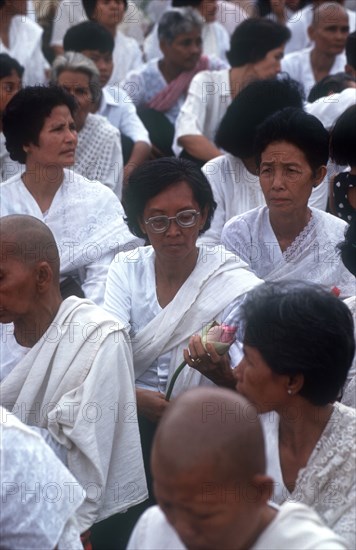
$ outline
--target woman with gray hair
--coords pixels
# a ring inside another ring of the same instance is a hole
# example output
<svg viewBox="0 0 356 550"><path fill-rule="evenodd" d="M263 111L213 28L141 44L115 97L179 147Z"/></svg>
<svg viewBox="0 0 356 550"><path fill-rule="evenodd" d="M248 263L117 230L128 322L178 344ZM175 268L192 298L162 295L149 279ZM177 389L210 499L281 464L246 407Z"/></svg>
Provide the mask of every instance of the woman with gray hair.
<svg viewBox="0 0 356 550"><path fill-rule="evenodd" d="M91 112L101 92L99 71L94 63L89 58L79 53L67 52L54 60L51 73L51 82L62 87L76 99L78 107L74 118L78 135L78 142L74 170L89 180L98 180L112 189L119 198L121 197L123 176L123 162L120 131L108 122L106 118Z"/></svg>
<svg viewBox="0 0 356 550"><path fill-rule="evenodd" d="M189 85L194 75L203 70L219 70L227 65L220 59L202 55L202 19L196 11L191 8L169 10L164 13L159 22L158 33L162 57L150 60L147 64L140 69L130 73L122 84L133 102L138 108L138 113L149 132L151 142L155 146L157 155L169 156L173 155L171 148L173 138L175 121L184 102Z"/></svg>

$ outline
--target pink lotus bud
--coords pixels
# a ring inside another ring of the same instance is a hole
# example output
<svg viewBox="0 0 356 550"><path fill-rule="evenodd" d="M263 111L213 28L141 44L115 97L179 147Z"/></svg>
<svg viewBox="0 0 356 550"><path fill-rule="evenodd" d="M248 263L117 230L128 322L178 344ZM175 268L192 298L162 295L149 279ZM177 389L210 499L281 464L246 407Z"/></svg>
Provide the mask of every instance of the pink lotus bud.
<svg viewBox="0 0 356 550"><path fill-rule="evenodd" d="M224 324L220 325L214 321L214 322L210 324L203 328L202 333L202 342L205 349L207 343L212 344L219 355L226 353L235 339L236 327L231 326Z"/></svg>

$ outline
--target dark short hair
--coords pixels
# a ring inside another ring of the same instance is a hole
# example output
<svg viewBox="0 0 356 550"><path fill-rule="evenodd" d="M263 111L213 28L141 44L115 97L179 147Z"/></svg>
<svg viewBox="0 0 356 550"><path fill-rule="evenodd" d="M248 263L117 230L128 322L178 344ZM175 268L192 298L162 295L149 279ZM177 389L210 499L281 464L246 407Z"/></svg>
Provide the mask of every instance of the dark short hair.
<svg viewBox="0 0 356 550"><path fill-rule="evenodd" d="M216 206L210 184L205 176L198 166L194 163L185 159L170 157L166 157L155 160L147 161L133 171L129 178L128 184L124 190L123 195L123 202L126 214L126 221L131 232L138 237L145 238L146 236L142 231L139 223L142 218L145 206L149 200L172 185L183 181L187 183L191 189L195 200L201 209L207 208L208 212L207 219L201 233L207 230L210 226Z"/></svg>
<svg viewBox="0 0 356 550"><path fill-rule="evenodd" d="M303 107L304 94L302 85L284 74L282 78L274 78L255 81L251 83L238 93L228 108L218 127L215 141L219 147L237 157L242 158L247 158L254 155L254 146L257 128L268 116L279 110L289 106L299 108Z"/></svg>
<svg viewBox="0 0 356 550"><path fill-rule="evenodd" d="M356 166L356 105L352 105L343 112L336 121L331 131L330 138L330 156L338 165L349 165Z"/></svg>
<svg viewBox="0 0 356 550"><path fill-rule="evenodd" d="M30 86L22 89L12 98L6 107L3 116L3 130L6 140L6 147L10 154L10 158L25 165L26 159L26 154L23 147L31 143L38 145L38 141L39 135L43 127L45 119L49 116L55 107L63 105L67 106L73 116L76 109L76 102L74 98L60 87L54 86Z"/></svg>
<svg viewBox="0 0 356 550"><path fill-rule="evenodd" d="M95 11L98 0L82 0L82 3L87 16L89 20L91 20ZM126 11L128 5L127 1L129 0L124 0L125 8Z"/></svg>
<svg viewBox="0 0 356 550"><path fill-rule="evenodd" d="M338 248L341 254L341 258L343 263L348 270L356 277L356 212L354 212L350 223L347 228L345 232L345 236L344 241L338 244Z"/></svg>
<svg viewBox="0 0 356 550"><path fill-rule="evenodd" d="M22 78L24 72L24 68L16 59L5 53L0 53L0 79L4 78L11 75L12 71L15 71L20 78Z"/></svg>
<svg viewBox="0 0 356 550"><path fill-rule="evenodd" d="M104 27L95 21L85 21L69 28L65 34L63 41L63 45L64 51L72 51L81 53L84 50L95 50L101 53L113 52L115 44L114 39L109 31Z"/></svg>
<svg viewBox="0 0 356 550"><path fill-rule="evenodd" d="M345 383L355 350L354 331L352 314L347 306L330 292L310 283L303 283L298 280L266 283L252 290L247 296L242 306L243 340L245 344L257 349L271 370L278 375L292 375L303 374L304 382L299 394L315 405L322 406L336 400Z"/></svg>
<svg viewBox="0 0 356 550"><path fill-rule="evenodd" d="M283 45L290 39L291 35L289 28L285 26L268 19L256 18L250 18L241 22L235 29L230 40L230 50L226 52L226 56L229 62L232 67L239 67L251 63L255 63L261 60L266 56L268 52Z"/></svg>
<svg viewBox="0 0 356 550"><path fill-rule="evenodd" d="M303 152L313 172L322 166L327 164L329 156L329 134L322 124L315 116L306 113L301 109L289 107L275 113L269 117L258 127L256 136L255 147L255 154L258 167L261 161L261 155L270 143L281 141L285 141L294 145Z"/></svg>
<svg viewBox="0 0 356 550"><path fill-rule="evenodd" d="M346 42L345 49L346 56L347 62L355 71L356 69L356 30L348 35Z"/></svg>
<svg viewBox="0 0 356 550"><path fill-rule="evenodd" d="M340 93L345 89L349 87L349 82L355 82L355 79L350 75L343 72L328 75L319 81L314 84L309 93L308 98L308 102L312 103L318 99L322 98L334 93Z"/></svg>

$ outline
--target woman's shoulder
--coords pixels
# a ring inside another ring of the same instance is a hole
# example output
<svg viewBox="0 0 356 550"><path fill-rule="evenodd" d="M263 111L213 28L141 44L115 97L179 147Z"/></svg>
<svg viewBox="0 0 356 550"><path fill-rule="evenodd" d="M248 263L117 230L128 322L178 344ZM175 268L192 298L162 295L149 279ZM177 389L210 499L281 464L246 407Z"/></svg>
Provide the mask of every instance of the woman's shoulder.
<svg viewBox="0 0 356 550"><path fill-rule="evenodd" d="M233 230L233 228L237 228L244 225L257 228L264 220L268 215L268 208L265 206L259 206L243 213L235 216L228 221L225 226L226 229Z"/></svg>
<svg viewBox="0 0 356 550"><path fill-rule="evenodd" d="M330 237L334 231L334 236L343 236L344 233L348 225L345 221L332 214L329 213L314 207L310 207L311 210L315 219L327 227Z"/></svg>
<svg viewBox="0 0 356 550"><path fill-rule="evenodd" d="M93 131L101 133L100 138L108 138L112 136L119 136L119 132L117 128L116 128L108 121L106 117L98 114L89 113L83 129L87 131L91 136Z"/></svg>
<svg viewBox="0 0 356 550"><path fill-rule="evenodd" d="M119 252L115 257L112 263L112 269L124 270L128 272L135 273L140 273L144 270L146 270L148 265L153 264L155 255L152 246L139 246L130 250L124 251Z"/></svg>
<svg viewBox="0 0 356 550"><path fill-rule="evenodd" d="M121 214L125 214L123 208L118 198L111 189L99 181L97 180L92 180L88 179L71 169L64 169L64 177L62 185L63 194L64 196L68 195L69 200L73 199L74 201L80 198L86 206L94 200L98 200L106 202L110 201L113 206L118 206Z"/></svg>

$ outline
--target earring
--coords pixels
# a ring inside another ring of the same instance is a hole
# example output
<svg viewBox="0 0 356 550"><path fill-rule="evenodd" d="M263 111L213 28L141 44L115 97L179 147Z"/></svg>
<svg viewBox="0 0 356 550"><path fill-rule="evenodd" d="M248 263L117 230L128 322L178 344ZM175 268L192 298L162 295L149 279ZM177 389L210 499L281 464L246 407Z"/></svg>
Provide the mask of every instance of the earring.
<svg viewBox="0 0 356 550"><path fill-rule="evenodd" d="M291 394L293 393L291 389L288 389L287 392L289 395L293 395Z"/></svg>

